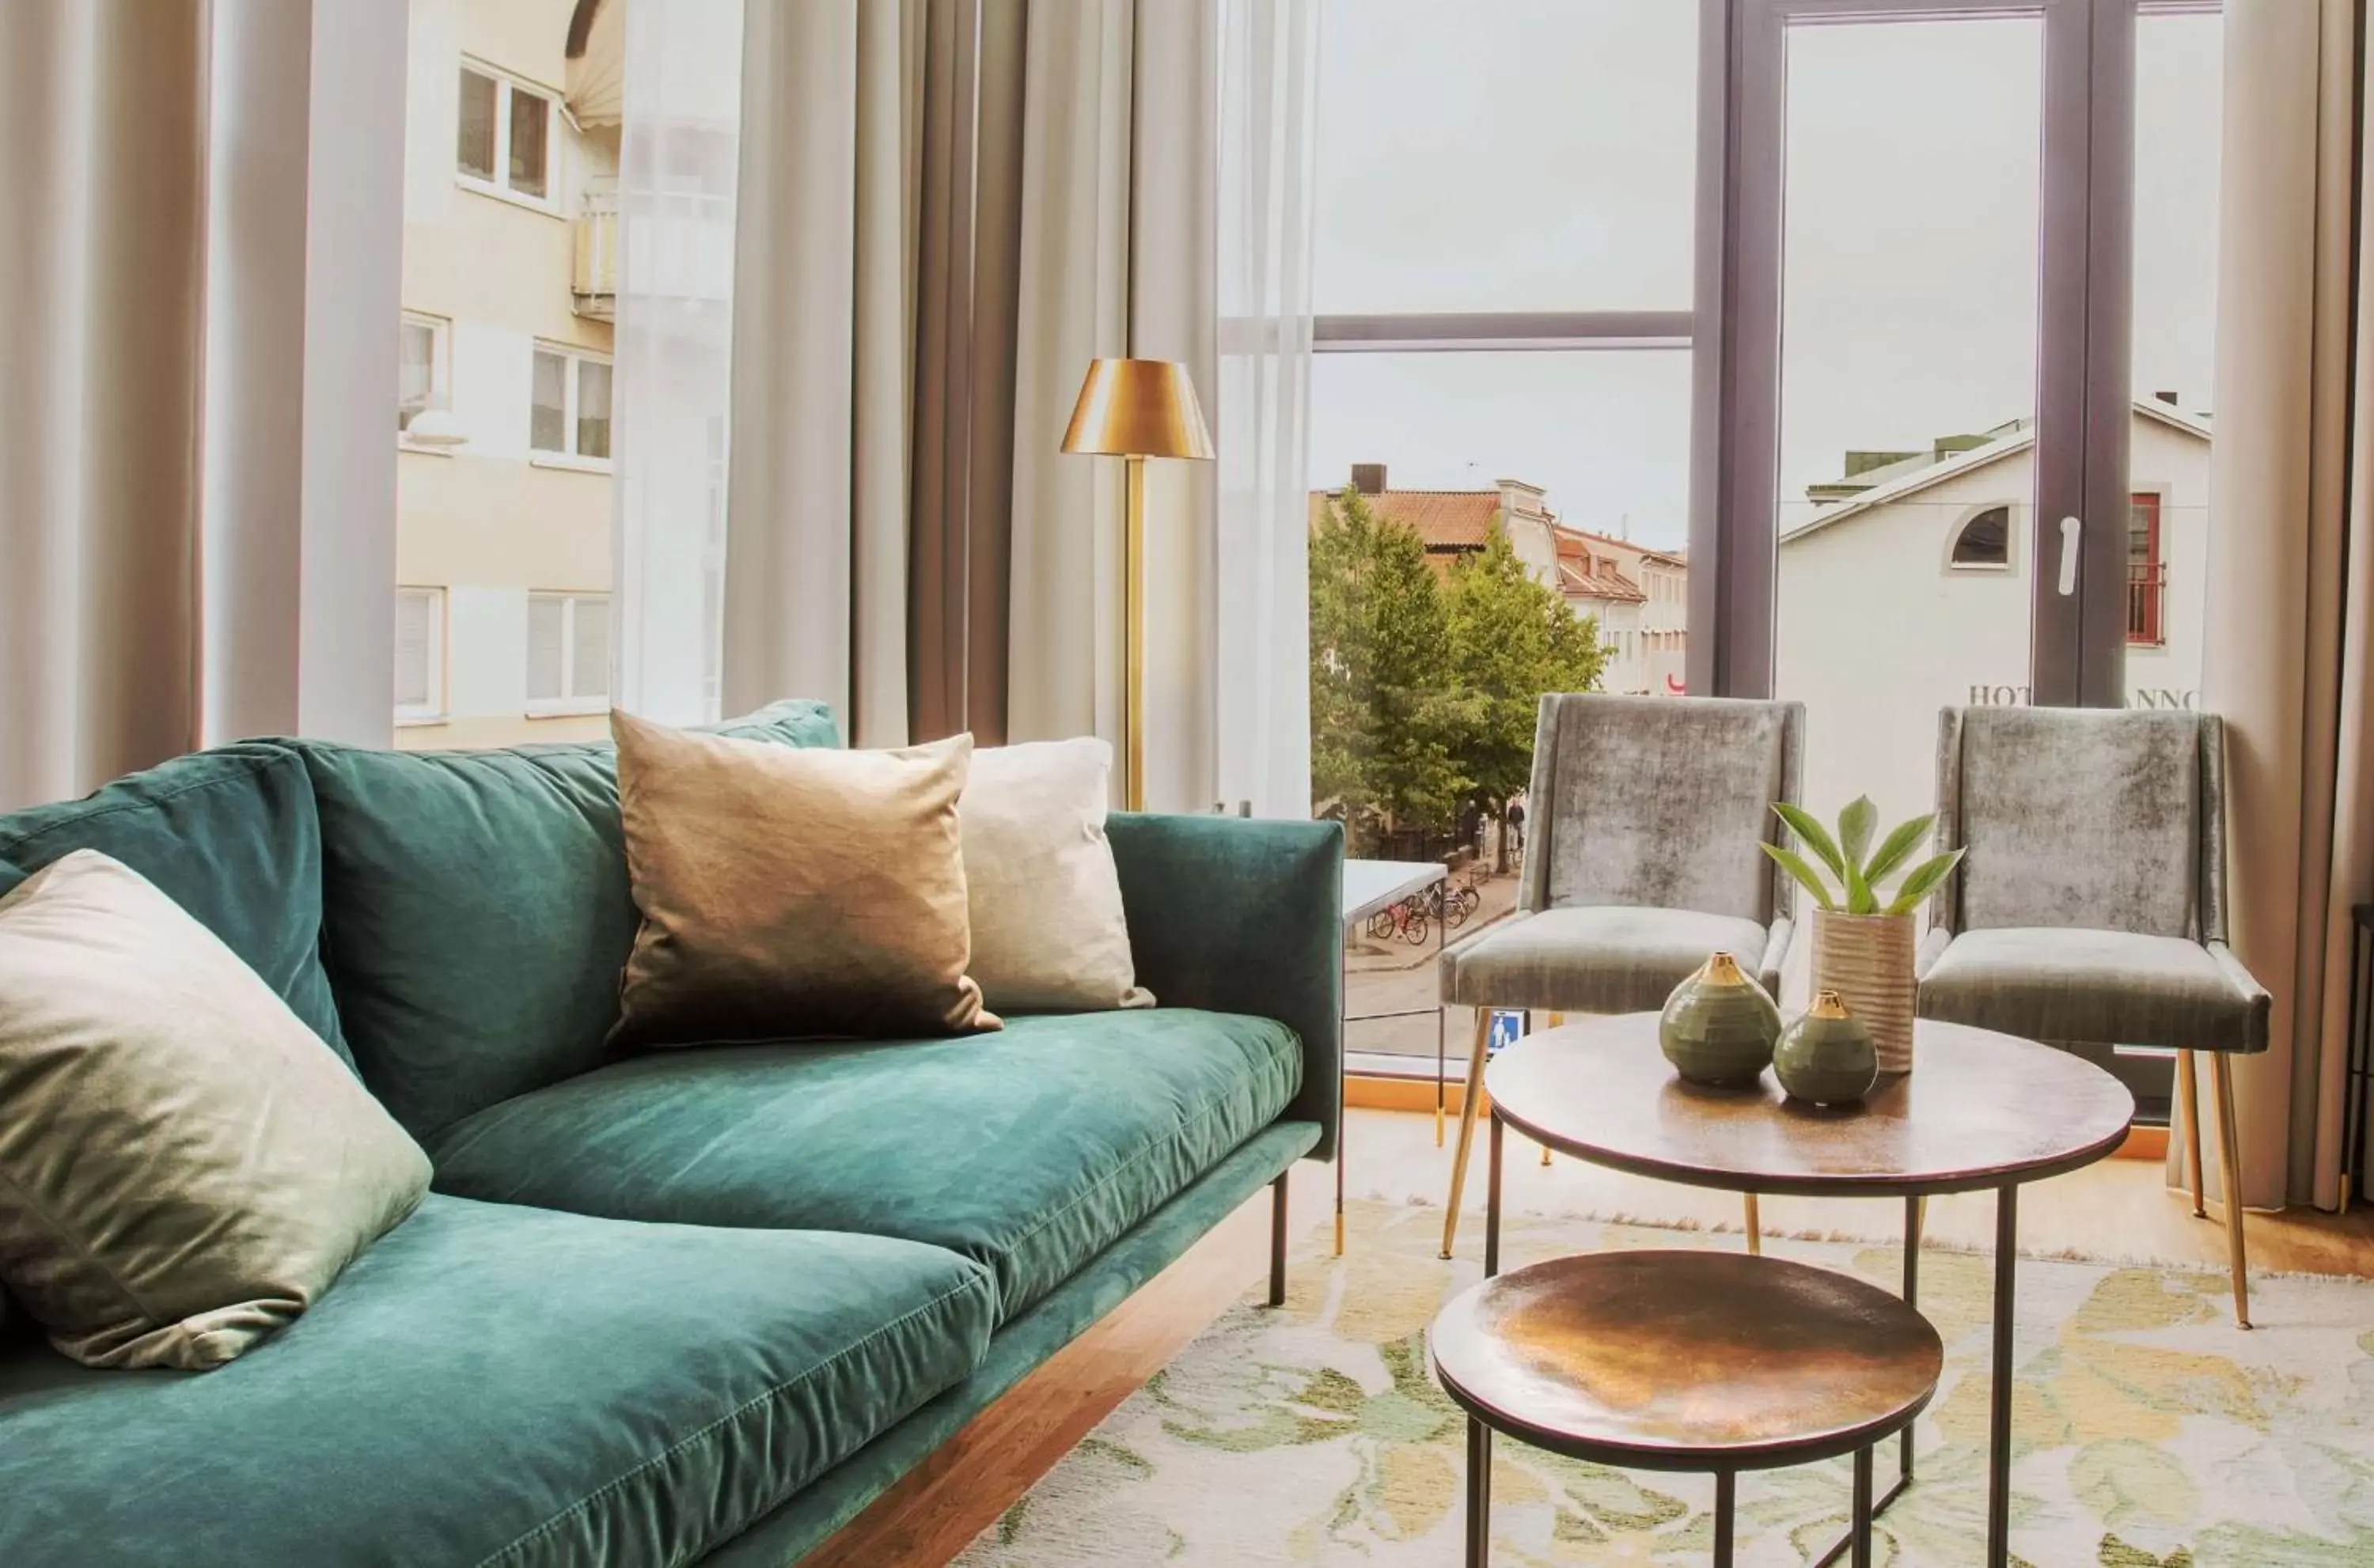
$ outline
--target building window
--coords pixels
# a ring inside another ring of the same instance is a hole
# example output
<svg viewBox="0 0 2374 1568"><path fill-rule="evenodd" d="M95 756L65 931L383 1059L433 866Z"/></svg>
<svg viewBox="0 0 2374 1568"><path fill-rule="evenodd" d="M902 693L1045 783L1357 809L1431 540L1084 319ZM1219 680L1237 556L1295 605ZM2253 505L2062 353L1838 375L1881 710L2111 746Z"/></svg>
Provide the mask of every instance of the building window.
<svg viewBox="0 0 2374 1568"><path fill-rule="evenodd" d="M553 100L549 95L477 64L461 66L455 169L464 182L493 193L515 195L540 205L549 203L553 183L551 167Z"/></svg>
<svg viewBox="0 0 2374 1568"><path fill-rule="evenodd" d="M2131 495L2129 541L2127 641L2130 645L2160 646L2166 642L2165 607L2167 593L2166 564L2162 555L2161 518L2162 497L2157 491Z"/></svg>
<svg viewBox="0 0 2374 1568"><path fill-rule="evenodd" d="M1997 506L1980 510L1962 523L1953 541L1950 564L1957 569L2005 569L2009 564L2010 507Z"/></svg>
<svg viewBox="0 0 2374 1568"><path fill-rule="evenodd" d="M607 708L610 670L610 603L607 595L540 592L530 595L527 661L527 710L532 715L599 713Z"/></svg>
<svg viewBox="0 0 2374 1568"><path fill-rule="evenodd" d="M430 409L450 407L450 323L441 318L408 311L403 314L400 329L398 431L408 431L416 416Z"/></svg>
<svg viewBox="0 0 2374 1568"><path fill-rule="evenodd" d="M530 446L537 452L585 460L606 466L611 454L612 368L609 358L579 351L540 345L535 350L533 371Z"/></svg>
<svg viewBox="0 0 2374 1568"><path fill-rule="evenodd" d="M444 717L445 592L440 588L400 588L396 591L394 708L397 723L436 722Z"/></svg>

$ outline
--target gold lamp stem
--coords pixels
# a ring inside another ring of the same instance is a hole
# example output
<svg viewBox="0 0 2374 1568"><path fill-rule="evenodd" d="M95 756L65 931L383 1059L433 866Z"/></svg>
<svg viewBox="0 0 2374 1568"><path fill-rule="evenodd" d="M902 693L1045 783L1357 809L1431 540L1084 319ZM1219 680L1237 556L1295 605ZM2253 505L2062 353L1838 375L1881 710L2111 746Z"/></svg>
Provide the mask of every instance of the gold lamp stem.
<svg viewBox="0 0 2374 1568"><path fill-rule="evenodd" d="M1144 565L1145 458L1126 456L1127 478L1125 555L1126 589L1125 593L1126 684L1123 718L1125 739L1125 809L1141 812L1145 805L1144 732Z"/></svg>

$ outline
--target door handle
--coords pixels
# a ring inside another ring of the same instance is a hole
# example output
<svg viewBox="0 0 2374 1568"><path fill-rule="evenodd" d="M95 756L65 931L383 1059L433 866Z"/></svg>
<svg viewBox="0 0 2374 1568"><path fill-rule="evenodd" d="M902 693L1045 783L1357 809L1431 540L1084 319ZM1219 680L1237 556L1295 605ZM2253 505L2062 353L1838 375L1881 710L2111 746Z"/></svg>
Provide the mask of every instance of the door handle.
<svg viewBox="0 0 2374 1568"><path fill-rule="evenodd" d="M2075 516L2064 516L2060 522L2061 548L2058 579L2058 593L2064 597L2073 596L2075 591L2082 534L2082 522Z"/></svg>

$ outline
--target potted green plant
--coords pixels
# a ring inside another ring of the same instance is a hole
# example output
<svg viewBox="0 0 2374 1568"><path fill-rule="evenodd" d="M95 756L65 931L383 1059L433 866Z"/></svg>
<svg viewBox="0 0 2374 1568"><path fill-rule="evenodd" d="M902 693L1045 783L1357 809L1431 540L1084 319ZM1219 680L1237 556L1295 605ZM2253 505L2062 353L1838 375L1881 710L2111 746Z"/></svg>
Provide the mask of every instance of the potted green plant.
<svg viewBox="0 0 2374 1568"><path fill-rule="evenodd" d="M1933 814L1898 825L1873 848L1877 813L1869 797L1859 797L1840 812L1835 838L1812 814L1794 805L1777 804L1775 810L1801 845L1829 874L1830 881L1801 852L1767 843L1759 847L1814 897L1813 984L1816 990L1835 991L1871 1031L1881 1072L1910 1071L1915 1001L1913 916L1957 864L1963 852L1957 848L1905 867L1933 827ZM1898 878L1891 894L1880 891L1891 877Z"/></svg>

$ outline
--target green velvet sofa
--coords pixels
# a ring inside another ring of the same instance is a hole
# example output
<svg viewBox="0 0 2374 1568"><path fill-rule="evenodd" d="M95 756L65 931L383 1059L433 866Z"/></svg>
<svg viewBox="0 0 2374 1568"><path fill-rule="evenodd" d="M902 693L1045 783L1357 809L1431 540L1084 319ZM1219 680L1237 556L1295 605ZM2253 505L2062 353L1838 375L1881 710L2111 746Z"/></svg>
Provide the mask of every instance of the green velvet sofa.
<svg viewBox="0 0 2374 1568"><path fill-rule="evenodd" d="M76 802L0 817L0 889L74 848L95 847L139 869L250 962L430 1152L438 1175L423 1208L358 1260L311 1312L250 1355L206 1374L85 1370L47 1347L18 1310L0 1329L0 1564L123 1566L793 1563L1299 1158L1333 1158L1340 1110L1340 834L1332 825L1118 814L1110 822L1140 978L1161 1000L1154 1011L1012 1018L1004 1033L952 1040L718 1047L612 1058L603 1045L634 928L608 745L408 755L288 740L242 743L180 758ZM828 708L784 702L723 728L783 744L836 744Z"/></svg>

